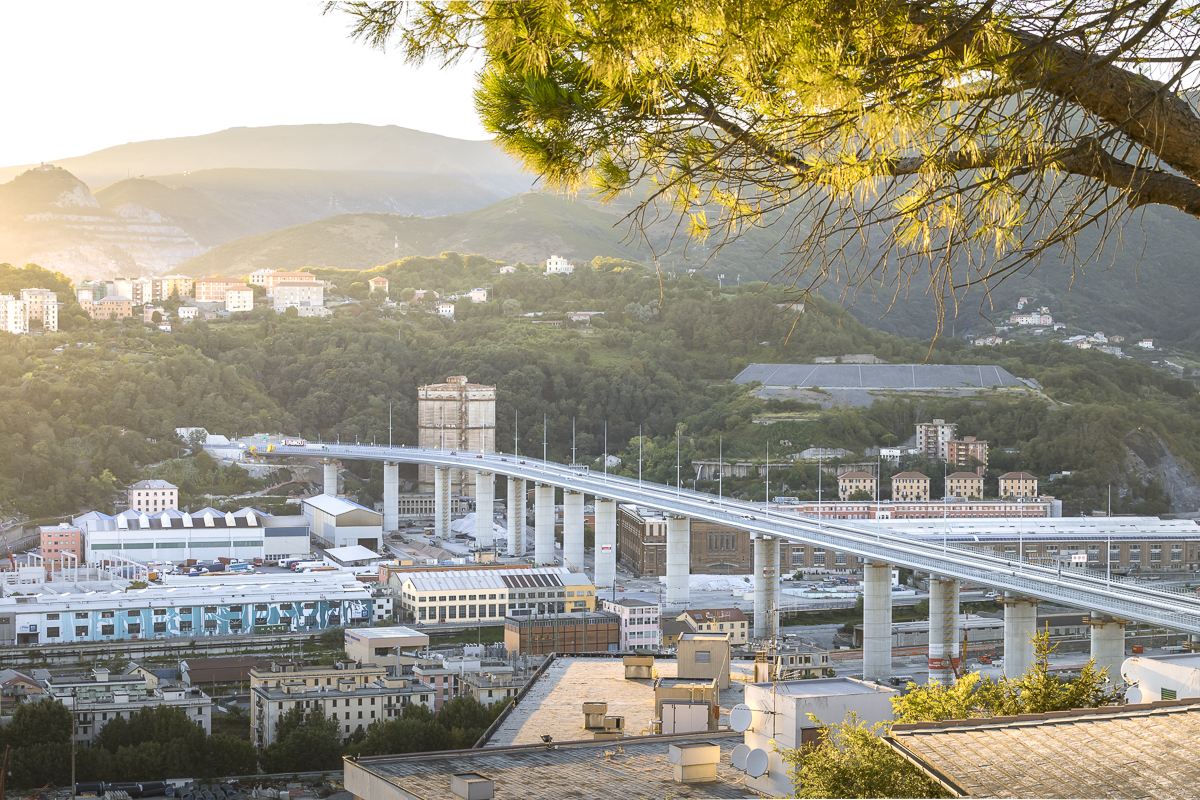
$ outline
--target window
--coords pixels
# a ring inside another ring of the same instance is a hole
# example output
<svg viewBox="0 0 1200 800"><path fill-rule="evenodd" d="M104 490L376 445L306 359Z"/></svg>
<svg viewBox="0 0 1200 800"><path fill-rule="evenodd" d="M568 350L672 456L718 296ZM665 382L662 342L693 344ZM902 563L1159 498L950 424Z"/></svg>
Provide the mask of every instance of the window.
<svg viewBox="0 0 1200 800"><path fill-rule="evenodd" d="M128 632L131 634L136 635L141 633L141 623L127 623Z"/></svg>
<svg viewBox="0 0 1200 800"><path fill-rule="evenodd" d="M192 632L192 622L189 620L181 620L180 623L180 633Z"/></svg>
<svg viewBox="0 0 1200 800"><path fill-rule="evenodd" d="M46 614L46 618L49 622L50 620L56 621L60 619L60 614L56 613Z"/></svg>
<svg viewBox="0 0 1200 800"><path fill-rule="evenodd" d="M185 607L180 610L180 614L190 616L192 613L192 607Z"/></svg>
<svg viewBox="0 0 1200 800"><path fill-rule="evenodd" d="M47 627L47 638L60 638L60 627Z"/></svg>
<svg viewBox="0 0 1200 800"><path fill-rule="evenodd" d="M217 613L217 606L205 606L203 613L208 614L213 614Z"/></svg>
<svg viewBox="0 0 1200 800"><path fill-rule="evenodd" d="M266 613L270 610L267 604L257 604L253 607L256 613Z"/></svg>
<svg viewBox="0 0 1200 800"><path fill-rule="evenodd" d="M476 605L470 605L468 608L469 613L468 614L468 618L476 618Z"/></svg>
<svg viewBox="0 0 1200 800"><path fill-rule="evenodd" d="M166 633L166 622L153 622L153 633Z"/></svg>
<svg viewBox="0 0 1200 800"><path fill-rule="evenodd" d="M114 618L116 612L110 611L101 611L101 617L105 619Z"/></svg>
<svg viewBox="0 0 1200 800"><path fill-rule="evenodd" d="M106 625L101 625L101 635L105 636L109 636L114 635L114 625L110 624Z"/></svg>
<svg viewBox="0 0 1200 800"><path fill-rule="evenodd" d="M1171 544L1171 562L1181 562L1183 551L1182 544Z"/></svg>
<svg viewBox="0 0 1200 800"><path fill-rule="evenodd" d="M242 626L242 621L240 618L230 620L229 627L231 631L236 631L241 630Z"/></svg>
<svg viewBox="0 0 1200 800"><path fill-rule="evenodd" d="M167 614L167 610L165 608L153 609L153 614L156 616L164 616Z"/></svg>
<svg viewBox="0 0 1200 800"><path fill-rule="evenodd" d="M1150 545L1150 561L1153 563L1161 562L1162 558L1162 545Z"/></svg>
<svg viewBox="0 0 1200 800"><path fill-rule="evenodd" d="M695 654L695 663L711 663L711 651L697 651Z"/></svg>
<svg viewBox="0 0 1200 800"><path fill-rule="evenodd" d="M230 613L238 613L238 614L242 613L242 605L231 605L229 608Z"/></svg>
<svg viewBox="0 0 1200 800"><path fill-rule="evenodd" d="M88 626L75 626L75 637L86 637L88 634Z"/></svg>
<svg viewBox="0 0 1200 800"><path fill-rule="evenodd" d="M216 630L218 626L217 620L205 620L205 630L207 631Z"/></svg>
<svg viewBox="0 0 1200 800"><path fill-rule="evenodd" d="M457 619L457 606L451 605L449 608L449 619Z"/></svg>

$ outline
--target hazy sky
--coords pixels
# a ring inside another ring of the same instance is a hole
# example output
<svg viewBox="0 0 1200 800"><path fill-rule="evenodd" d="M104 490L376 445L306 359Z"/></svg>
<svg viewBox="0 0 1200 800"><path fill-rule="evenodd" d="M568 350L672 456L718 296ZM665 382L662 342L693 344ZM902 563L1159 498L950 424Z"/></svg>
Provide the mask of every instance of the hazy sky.
<svg viewBox="0 0 1200 800"><path fill-rule="evenodd" d="M125 142L201 134L238 126L352 122L396 125L467 139L488 138L477 120L472 101L473 71L468 65L445 71L430 66L414 71L395 53L384 54L348 39L346 14L321 15L318 0L211 0L203 3L67 0L54 3L0 3L0 74L5 75L0 132L0 165L18 165L74 156Z"/></svg>

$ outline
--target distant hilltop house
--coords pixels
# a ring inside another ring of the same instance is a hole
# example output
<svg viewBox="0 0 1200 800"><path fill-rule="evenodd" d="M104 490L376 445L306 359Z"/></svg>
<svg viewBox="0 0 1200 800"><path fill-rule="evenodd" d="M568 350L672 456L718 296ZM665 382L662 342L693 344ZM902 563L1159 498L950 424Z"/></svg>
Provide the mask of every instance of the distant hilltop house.
<svg viewBox="0 0 1200 800"><path fill-rule="evenodd" d="M1019 297L1017 304L1017 310L1023 309L1025 305L1029 303L1029 298L1024 296Z"/></svg>
<svg viewBox="0 0 1200 800"><path fill-rule="evenodd" d="M437 314L441 316L452 320L454 318L455 310L455 304L447 301L441 301L436 304L435 309Z"/></svg>
<svg viewBox="0 0 1200 800"><path fill-rule="evenodd" d="M1122 335L1113 335L1109 337L1110 342L1114 344L1119 344L1124 342L1126 337Z"/></svg>
<svg viewBox="0 0 1200 800"><path fill-rule="evenodd" d="M552 255L545 263L545 270L544 275L548 276L554 274L571 274L575 268L568 260L557 255Z"/></svg>
<svg viewBox="0 0 1200 800"><path fill-rule="evenodd" d="M483 303L487 301L488 297L487 289L483 288L474 288L466 295L472 303Z"/></svg>
<svg viewBox="0 0 1200 800"><path fill-rule="evenodd" d="M1154 340L1151 338L1143 338L1138 344L1138 346L1144 349L1150 350L1154 349Z"/></svg>
<svg viewBox="0 0 1200 800"><path fill-rule="evenodd" d="M515 266L510 265L506 265L499 268L499 274L514 274L517 270Z"/></svg>
<svg viewBox="0 0 1200 800"><path fill-rule="evenodd" d="M435 291L423 289L418 289L414 291L413 301L424 301L428 295L435 299L439 298L439 293Z"/></svg>
<svg viewBox="0 0 1200 800"><path fill-rule="evenodd" d="M1042 306L1036 312L1024 313L1015 313L1010 316L1009 323L1023 326L1032 325L1054 325L1053 320L1048 307Z"/></svg>
<svg viewBox="0 0 1200 800"><path fill-rule="evenodd" d="M372 293L377 290L382 291L385 295L389 295L389 280L385 277L377 276L370 279L369 283L369 289Z"/></svg>
<svg viewBox="0 0 1200 800"><path fill-rule="evenodd" d="M1002 336L990 335L989 336L981 337L974 339L974 346L995 346L1004 344L1004 340Z"/></svg>

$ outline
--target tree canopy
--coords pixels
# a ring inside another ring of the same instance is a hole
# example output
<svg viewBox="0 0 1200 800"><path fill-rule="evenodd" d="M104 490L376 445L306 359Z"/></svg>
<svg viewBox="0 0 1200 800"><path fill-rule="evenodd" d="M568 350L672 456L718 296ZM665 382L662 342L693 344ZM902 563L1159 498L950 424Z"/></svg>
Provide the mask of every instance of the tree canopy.
<svg viewBox="0 0 1200 800"><path fill-rule="evenodd" d="M685 225L692 239L714 241L713 252L755 228L778 226L784 282L805 292L831 278L857 289L901 293L915 287L946 301L975 283L987 286L1052 250L1082 264L1105 248L1102 234L1093 251L1075 252L1076 235L1090 226L1109 233L1130 209L1154 202L1200 217L1200 120L1194 100L1198 5L1174 0L1051 0L1037 4L1015 0L828 0L652 3L609 0L551 0L394 3L381 0L350 0L326 4L354 15L354 35L380 48L396 45L409 61L452 63L470 54L482 57L477 109L498 142L553 187L594 190L607 198L631 191L641 202L631 221L643 232L666 215Z"/></svg>

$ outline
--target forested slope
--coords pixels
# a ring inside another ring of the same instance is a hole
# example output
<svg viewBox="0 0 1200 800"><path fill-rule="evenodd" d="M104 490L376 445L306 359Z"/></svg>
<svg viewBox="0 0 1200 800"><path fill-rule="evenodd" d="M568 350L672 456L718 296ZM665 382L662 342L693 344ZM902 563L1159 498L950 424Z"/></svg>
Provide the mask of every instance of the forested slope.
<svg viewBox="0 0 1200 800"><path fill-rule="evenodd" d="M969 350L954 341L931 345L870 330L839 308L824 302L810 304L800 316L780 306L781 291L760 285L720 291L715 283L691 276L662 283L651 273L625 262L603 260L570 276L545 278L530 270L500 276L486 259L448 254L442 259L410 259L385 267L395 297L408 285L451 292L490 282L492 301L478 306L460 299L456 322L446 321L418 303L405 314L371 300L341 307L331 320L296 319L260 309L229 323L193 323L166 334L135 323L106 323L68 334L0 338L0 453L0 490L5 512L66 513L82 505L103 506L112 489L138 478L139 467L181 453L171 442L175 426L199 426L230 435L264 430L359 440L386 439L389 402L393 404L395 442L414 442L416 386L457 374L498 386L497 443L509 450L516 423L523 452L540 454L545 414L552 457L568 457L574 417L580 458L603 453L606 421L609 447L636 474L638 426L646 434L644 473L650 480L675 481L675 429L682 431L683 459L715 458L722 441L726 457L757 459L769 443L773 452L795 452L810 444L860 448L906 439L920 420L939 415L960 422L960 432L992 440L994 470L1023 468L1043 477L1066 470L1075 473L1053 490L1089 511L1110 482L1118 487L1117 508L1166 511L1162 489L1126 479L1124 440L1135 429L1162 441L1184 464L1200 465L1200 400L1191 384L1136 363L1054 345ZM729 381L745 364L867 352L897 362L992 363L1041 382L1052 401L1029 394L1015 401L988 394L959 399L895 398L861 410L807 408L763 401ZM815 469L772 472L772 492L815 493ZM603 311L590 328L536 324L569 309ZM766 426L751 419L774 410L794 419ZM725 489L761 497L762 484L729 485ZM348 288L366 274L329 272ZM355 466L369 480L375 467Z"/></svg>

